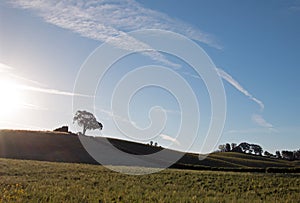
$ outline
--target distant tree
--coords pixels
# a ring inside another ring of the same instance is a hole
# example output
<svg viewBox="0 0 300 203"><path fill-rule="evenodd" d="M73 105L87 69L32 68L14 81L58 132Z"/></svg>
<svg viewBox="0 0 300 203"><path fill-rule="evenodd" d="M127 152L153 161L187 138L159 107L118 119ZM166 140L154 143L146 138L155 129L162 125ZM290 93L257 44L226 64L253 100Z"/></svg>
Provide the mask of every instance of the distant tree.
<svg viewBox="0 0 300 203"><path fill-rule="evenodd" d="M150 141L150 145L152 146L153 145L153 141Z"/></svg>
<svg viewBox="0 0 300 203"><path fill-rule="evenodd" d="M282 154L282 158L289 160L294 160L294 153L291 151L284 150L280 153Z"/></svg>
<svg viewBox="0 0 300 203"><path fill-rule="evenodd" d="M276 151L276 158L281 159L282 157L280 151Z"/></svg>
<svg viewBox="0 0 300 203"><path fill-rule="evenodd" d="M231 147L229 143L226 143L225 147L225 151L228 152L232 151L231 150Z"/></svg>
<svg viewBox="0 0 300 203"><path fill-rule="evenodd" d="M232 150L237 147L237 144L235 143L231 143L231 150Z"/></svg>
<svg viewBox="0 0 300 203"><path fill-rule="evenodd" d="M274 155L270 153L271 152L265 151L264 154L264 156L268 157L272 157Z"/></svg>
<svg viewBox="0 0 300 203"><path fill-rule="evenodd" d="M78 110L75 115L73 119L73 123L77 122L78 125L83 128L83 135L85 135L86 131L89 130L93 130L97 129L101 130L103 129L103 125L99 122L98 122L93 114L89 112L85 111Z"/></svg>
<svg viewBox="0 0 300 203"><path fill-rule="evenodd" d="M157 141L156 143L155 141L154 146L157 147L158 145Z"/></svg>
<svg viewBox="0 0 300 203"><path fill-rule="evenodd" d="M261 156L263 152L263 151L262 147L256 144L251 144L250 146L250 150L251 148L256 155L260 155Z"/></svg>
<svg viewBox="0 0 300 203"><path fill-rule="evenodd" d="M300 160L300 149L296 151L294 151L294 157L296 160Z"/></svg>
<svg viewBox="0 0 300 203"><path fill-rule="evenodd" d="M242 153L243 152L240 146L237 146L231 149L232 152L237 152Z"/></svg>
<svg viewBox="0 0 300 203"><path fill-rule="evenodd" d="M221 152L225 152L226 150L226 145L222 144L218 146L218 148L220 151Z"/></svg>
<svg viewBox="0 0 300 203"><path fill-rule="evenodd" d="M240 142L239 146L242 150L245 154L246 153L250 151L250 144L245 142L241 143Z"/></svg>

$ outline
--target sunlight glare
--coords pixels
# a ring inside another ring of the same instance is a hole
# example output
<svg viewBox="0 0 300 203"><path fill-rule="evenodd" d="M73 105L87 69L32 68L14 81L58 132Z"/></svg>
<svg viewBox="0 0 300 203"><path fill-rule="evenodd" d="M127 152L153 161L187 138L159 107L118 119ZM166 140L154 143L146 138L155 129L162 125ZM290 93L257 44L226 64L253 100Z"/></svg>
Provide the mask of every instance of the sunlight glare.
<svg viewBox="0 0 300 203"><path fill-rule="evenodd" d="M0 118L5 118L10 116L16 111L19 106L20 98L20 93L18 89L17 85L14 81L6 80L0 80Z"/></svg>

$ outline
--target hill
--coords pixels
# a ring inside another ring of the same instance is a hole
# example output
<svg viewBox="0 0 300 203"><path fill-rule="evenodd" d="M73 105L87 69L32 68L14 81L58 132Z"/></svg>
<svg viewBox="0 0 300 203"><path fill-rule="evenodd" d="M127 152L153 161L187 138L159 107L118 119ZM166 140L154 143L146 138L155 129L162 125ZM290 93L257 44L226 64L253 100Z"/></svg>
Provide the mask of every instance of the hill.
<svg viewBox="0 0 300 203"><path fill-rule="evenodd" d="M74 163L79 163L98 164L87 152L82 145L78 137L78 135L70 133L46 131L4 130L0 130L0 158L6 158L21 159L47 161ZM242 170L261 169L263 170L269 167L289 168L300 167L300 161L289 161L259 156L233 152L213 153L203 160L199 160L199 155L190 153L185 154L181 152L170 150L167 151L171 154L181 154L184 156L176 163L171 166L175 168L204 169L210 170L213 169L217 170L220 169ZM162 147L157 147L118 139L106 138L116 147L125 152L138 155L143 155L157 152L163 149ZM99 143L104 142L104 137L91 137L88 139L96 139ZM119 165L112 159L108 159L110 165ZM152 160L159 163L165 160Z"/></svg>

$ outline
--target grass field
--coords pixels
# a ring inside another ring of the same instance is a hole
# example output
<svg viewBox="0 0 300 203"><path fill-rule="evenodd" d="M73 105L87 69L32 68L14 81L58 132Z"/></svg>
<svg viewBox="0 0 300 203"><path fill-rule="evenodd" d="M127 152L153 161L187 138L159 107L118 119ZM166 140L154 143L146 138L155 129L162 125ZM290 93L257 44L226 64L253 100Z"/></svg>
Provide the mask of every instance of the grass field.
<svg viewBox="0 0 300 203"><path fill-rule="evenodd" d="M118 173L109 170L101 166L82 164L60 163L4 159L0 159L0 202L299 202L300 198L300 174L276 174L254 173L221 172L199 171L168 169L159 173L141 176L131 176ZM144 170L140 168L130 168L130 170Z"/></svg>

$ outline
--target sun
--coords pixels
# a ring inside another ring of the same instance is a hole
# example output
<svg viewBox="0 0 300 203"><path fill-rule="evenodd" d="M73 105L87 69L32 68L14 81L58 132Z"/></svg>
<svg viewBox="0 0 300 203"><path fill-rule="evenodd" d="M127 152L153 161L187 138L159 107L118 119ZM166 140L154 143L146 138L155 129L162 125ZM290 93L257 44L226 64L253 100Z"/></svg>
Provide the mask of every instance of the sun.
<svg viewBox="0 0 300 203"><path fill-rule="evenodd" d="M8 80L1 80L0 78L0 118L3 118L11 116L14 112L18 109L20 100L20 92L17 85L14 81Z"/></svg>

